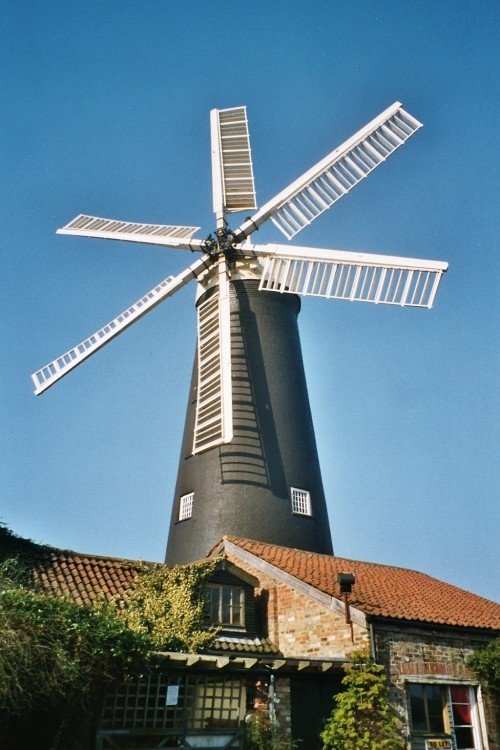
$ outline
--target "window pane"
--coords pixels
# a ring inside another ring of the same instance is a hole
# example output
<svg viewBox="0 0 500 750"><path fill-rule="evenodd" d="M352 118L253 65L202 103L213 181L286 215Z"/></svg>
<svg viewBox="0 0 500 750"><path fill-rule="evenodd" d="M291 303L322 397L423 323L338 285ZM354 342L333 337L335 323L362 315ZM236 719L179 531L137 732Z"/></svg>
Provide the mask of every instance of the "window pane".
<svg viewBox="0 0 500 750"><path fill-rule="evenodd" d="M451 699L453 703L470 703L469 696L469 691L467 687L463 686L451 686L450 689Z"/></svg>
<svg viewBox="0 0 500 750"><path fill-rule="evenodd" d="M214 623L219 622L219 589L215 586L207 586L205 593L206 601L205 618L207 622Z"/></svg>
<svg viewBox="0 0 500 750"><path fill-rule="evenodd" d="M227 588L222 588L222 623L231 623L231 589Z"/></svg>
<svg viewBox="0 0 500 750"><path fill-rule="evenodd" d="M444 732L443 708L442 691L440 686L436 685L426 685L426 693L429 721L429 730L431 731Z"/></svg>
<svg viewBox="0 0 500 750"><path fill-rule="evenodd" d="M210 588L206 587L204 597L205 598L204 617L205 622L210 622L212 618L211 607L211 593Z"/></svg>
<svg viewBox="0 0 500 750"><path fill-rule="evenodd" d="M218 623L226 625L244 626L244 592L241 588L214 584L206 586L206 621L213 623Z"/></svg>
<svg viewBox="0 0 500 750"><path fill-rule="evenodd" d="M242 609L243 589L232 588L233 595L232 618L232 624L237 625L242 625Z"/></svg>
<svg viewBox="0 0 500 750"><path fill-rule="evenodd" d="M453 704L453 721L455 725L472 725L472 721L470 705L462 704Z"/></svg>
<svg viewBox="0 0 500 750"><path fill-rule="evenodd" d="M212 591L211 617L211 621L215 623L219 622L220 618L219 607L219 595L217 590Z"/></svg>
<svg viewBox="0 0 500 750"><path fill-rule="evenodd" d="M242 623L241 613L241 609L239 605L237 606L233 606L233 615L232 624L237 625L241 625Z"/></svg>
<svg viewBox="0 0 500 750"><path fill-rule="evenodd" d="M473 732L471 728L455 728L455 734L457 746L457 750L474 750L475 747L473 735Z"/></svg>
<svg viewBox="0 0 500 750"><path fill-rule="evenodd" d="M427 728L426 723L424 703L424 690L422 685L414 684L410 684L409 689L411 713L413 729L418 730L424 730Z"/></svg>

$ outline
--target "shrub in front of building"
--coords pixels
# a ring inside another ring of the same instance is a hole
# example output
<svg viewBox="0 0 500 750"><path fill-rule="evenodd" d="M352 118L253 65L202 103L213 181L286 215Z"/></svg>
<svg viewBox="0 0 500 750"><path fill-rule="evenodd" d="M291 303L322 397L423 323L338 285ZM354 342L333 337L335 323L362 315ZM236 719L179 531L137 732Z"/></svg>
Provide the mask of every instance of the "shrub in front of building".
<svg viewBox="0 0 500 750"><path fill-rule="evenodd" d="M324 750L404 750L404 743L398 731L395 715L389 703L389 692L384 666L375 664L364 651L351 656L351 663L346 666L346 674L342 681L344 690L334 697L334 709L321 734Z"/></svg>

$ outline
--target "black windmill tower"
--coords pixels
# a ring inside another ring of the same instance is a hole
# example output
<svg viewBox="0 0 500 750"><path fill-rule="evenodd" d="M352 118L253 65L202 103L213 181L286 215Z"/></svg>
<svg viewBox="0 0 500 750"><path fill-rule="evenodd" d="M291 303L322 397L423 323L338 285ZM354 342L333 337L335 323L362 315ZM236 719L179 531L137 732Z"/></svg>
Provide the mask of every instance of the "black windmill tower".
<svg viewBox="0 0 500 750"><path fill-rule="evenodd" d="M302 295L405 306L431 307L447 264L443 262L275 244L255 245L248 238L269 218L289 240L370 173L422 126L396 102L257 211L246 107L211 111L213 204L216 222L214 235L205 240L192 238L197 227L142 224L78 215L58 233L161 245L198 252L202 256L177 276L169 276L97 332L32 375L38 395L193 278L197 281L198 340L165 561L179 564L203 557L225 533L323 553L332 553L332 543L303 366L297 321ZM233 231L225 219L231 212L255 212Z"/></svg>

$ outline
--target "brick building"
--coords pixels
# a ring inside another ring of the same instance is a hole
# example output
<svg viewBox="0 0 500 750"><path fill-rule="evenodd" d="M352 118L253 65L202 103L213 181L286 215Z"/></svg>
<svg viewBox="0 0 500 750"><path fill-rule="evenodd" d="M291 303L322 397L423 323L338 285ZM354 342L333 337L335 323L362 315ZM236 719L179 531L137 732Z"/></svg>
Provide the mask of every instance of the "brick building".
<svg viewBox="0 0 500 750"><path fill-rule="evenodd" d="M319 748L318 734L332 707L332 697L339 689L344 666L351 652L365 646L388 671L392 699L410 750L426 750L431 739L455 750L499 750L492 698L465 667L466 656L493 639L500 629L500 605L418 572L393 566L357 561L226 536L209 553L220 562L208 585L208 617L222 627L214 647L201 654L163 653L161 672L119 685L107 696L97 728L97 748L178 747L181 741L188 747L242 747L245 719L255 709L267 712L307 750ZM46 592L70 594L79 604L101 595L123 594L133 583L135 564L131 561L68 554L56 555L34 571L37 582ZM348 600L348 612L338 584L339 573L352 573L356 579Z"/></svg>

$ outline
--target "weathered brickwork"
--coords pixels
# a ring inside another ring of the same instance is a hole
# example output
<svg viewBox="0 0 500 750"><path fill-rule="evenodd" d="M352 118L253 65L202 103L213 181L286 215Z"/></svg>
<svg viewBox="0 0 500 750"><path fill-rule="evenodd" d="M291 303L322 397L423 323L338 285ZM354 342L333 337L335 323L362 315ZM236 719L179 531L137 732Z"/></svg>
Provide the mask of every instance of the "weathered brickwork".
<svg viewBox="0 0 500 750"><path fill-rule="evenodd" d="M284 584L278 584L275 594L279 648L285 656L304 656L315 659L343 658L354 650L358 650L369 642L367 629L356 624L353 625L354 642L352 642L350 626L342 615L329 611L323 606Z"/></svg>
<svg viewBox="0 0 500 750"><path fill-rule="evenodd" d="M452 684L458 682L471 685L477 683L473 675L465 665L466 659L473 651L487 643L491 639L480 635L464 634L437 628L402 627L379 623L374 626L374 641L377 661L385 665L392 684L391 691L393 703L402 722L409 728L410 723L406 692L406 684L414 678L421 680L427 678L432 682L437 680L443 684ZM482 690L482 697L489 750L500 750L500 746L495 718L494 701ZM407 747L411 747L409 735Z"/></svg>
<svg viewBox="0 0 500 750"><path fill-rule="evenodd" d="M311 659L343 659L351 652L369 645L369 633L367 629L353 622L353 631L354 643L351 639L351 630L343 615L329 610L324 606L286 584L279 582L237 559L231 561L259 580L260 585L256 590L256 594L260 601L261 617L268 631L269 638L285 657L296 658L305 657Z"/></svg>

